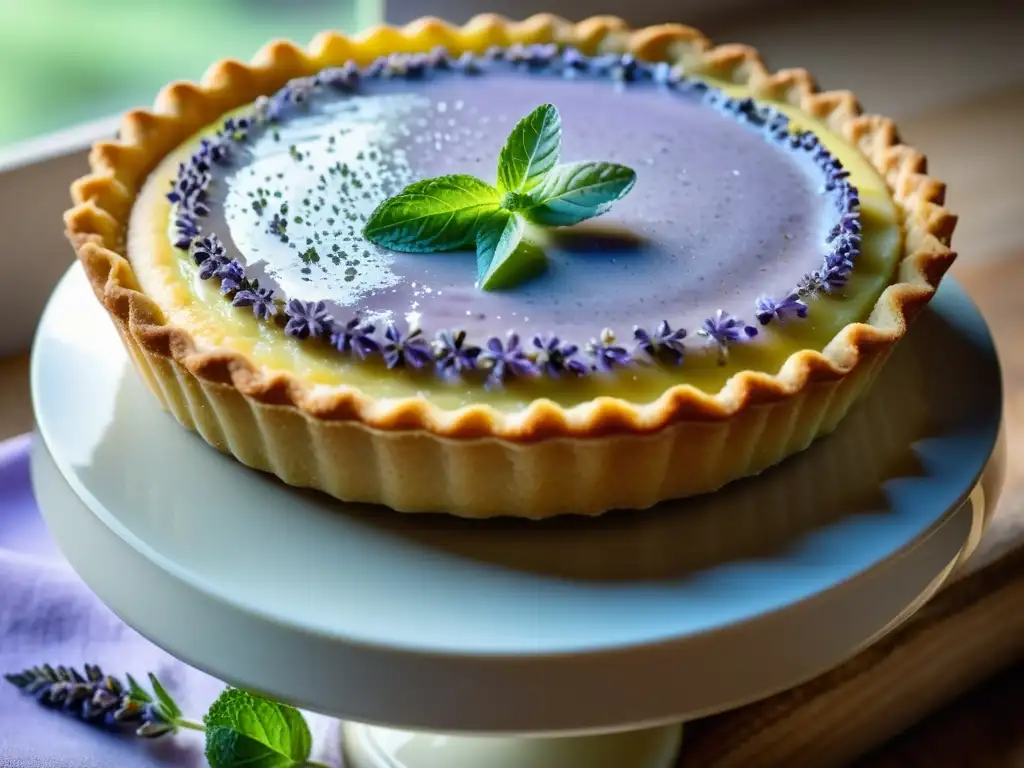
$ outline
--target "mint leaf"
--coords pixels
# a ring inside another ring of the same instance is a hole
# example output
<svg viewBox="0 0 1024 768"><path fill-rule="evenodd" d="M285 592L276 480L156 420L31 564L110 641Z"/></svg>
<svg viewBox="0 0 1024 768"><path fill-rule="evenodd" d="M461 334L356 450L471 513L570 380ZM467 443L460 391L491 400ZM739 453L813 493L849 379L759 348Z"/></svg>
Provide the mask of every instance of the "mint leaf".
<svg viewBox="0 0 1024 768"><path fill-rule="evenodd" d="M402 252L431 252L455 250L471 246L475 243L477 231L483 219L499 208L500 194L495 188L469 175L449 175L413 183L395 197L385 200L372 214L364 229L364 234L371 242Z"/></svg>
<svg viewBox="0 0 1024 768"><path fill-rule="evenodd" d="M522 218L517 214L501 211L492 215L484 224L478 234L476 243L477 263L477 274L482 286L485 277L495 260L502 261L513 251L520 241L525 227Z"/></svg>
<svg viewBox="0 0 1024 768"><path fill-rule="evenodd" d="M596 162L581 162L558 166L549 172L542 181L530 194L534 204L521 210L523 214L530 222L545 226L568 226L604 214L612 204L626 195L636 182L636 172L624 165Z"/></svg>
<svg viewBox="0 0 1024 768"><path fill-rule="evenodd" d="M166 721L172 723L181 718L182 712L177 704L153 673L149 673L149 680L156 697L159 711Z"/></svg>
<svg viewBox="0 0 1024 768"><path fill-rule="evenodd" d="M504 290L512 288L542 272L546 266L546 259L541 249L534 244L521 240L526 225L521 216L513 213L499 212L487 220L477 239L477 263L479 286L485 290Z"/></svg>
<svg viewBox="0 0 1024 768"><path fill-rule="evenodd" d="M308 760L311 748L311 736L307 725L299 710L229 687L213 704L204 719L206 727L206 756L211 768L271 768L302 765Z"/></svg>
<svg viewBox="0 0 1024 768"><path fill-rule="evenodd" d="M303 764L270 749L262 743L228 727L216 726L207 729L206 742L206 757L211 768L276 768L287 768Z"/></svg>
<svg viewBox="0 0 1024 768"><path fill-rule="evenodd" d="M561 118L557 108L550 104L544 104L516 124L501 151L498 166L498 187L503 192L520 192L528 190L537 184L558 162L561 138Z"/></svg>

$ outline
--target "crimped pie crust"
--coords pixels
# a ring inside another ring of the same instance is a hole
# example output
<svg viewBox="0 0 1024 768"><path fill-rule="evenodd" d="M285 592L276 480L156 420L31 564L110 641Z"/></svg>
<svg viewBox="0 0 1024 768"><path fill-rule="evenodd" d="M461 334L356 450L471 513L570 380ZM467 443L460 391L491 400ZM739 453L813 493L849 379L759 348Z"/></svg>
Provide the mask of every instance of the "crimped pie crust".
<svg viewBox="0 0 1024 768"><path fill-rule="evenodd" d="M318 488L344 500L378 502L403 511L443 511L474 518L503 514L537 518L566 513L594 514L618 507L643 508L663 500L714 490L731 480L763 470L832 430L870 383L911 320L926 305L955 256L948 245L957 219L943 207L944 185L926 175L925 156L900 142L890 119L862 114L852 93L818 91L803 69L769 73L754 50L741 44L713 47L698 31L676 24L633 30L614 17L595 17L576 24L543 13L518 23L485 14L458 28L428 17L400 29L381 25L351 39L336 33L322 33L304 50L284 41L268 44L248 65L227 59L211 67L199 84L173 83L160 92L152 111L136 110L125 115L116 141L97 143L90 156L92 173L71 186L75 206L65 214L67 232L95 292L110 313L136 365L159 400L184 425L249 466L272 472L293 485ZM288 372L264 372L242 354L227 350L200 350L188 330L167 324L160 307L141 291L127 257L126 235L131 208L149 173L166 154L227 111L283 86L288 80L352 60L364 64L387 53L425 51L440 45L454 52L534 42L559 42L589 52L632 52L642 59L681 62L687 74L704 74L750 88L754 96L794 104L858 148L884 177L900 212L905 244L894 283L885 289L866 322L847 325L821 352L806 350L791 355L776 376L747 370L736 375L717 393L709 394L688 385L676 385L648 405L605 396L569 409L542 398L518 412L504 413L482 403L448 411L421 397L379 401L351 387L316 388Z"/></svg>

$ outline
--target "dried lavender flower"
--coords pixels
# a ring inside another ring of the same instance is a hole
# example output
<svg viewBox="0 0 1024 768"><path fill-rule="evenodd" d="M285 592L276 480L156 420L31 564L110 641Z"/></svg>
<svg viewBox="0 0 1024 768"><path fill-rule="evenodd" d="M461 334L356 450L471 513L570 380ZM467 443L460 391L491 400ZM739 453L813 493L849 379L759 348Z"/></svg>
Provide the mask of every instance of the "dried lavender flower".
<svg viewBox="0 0 1024 768"><path fill-rule="evenodd" d="M481 351L479 347L465 343L467 335L465 331L451 331L445 330L439 332L433 341L432 346L438 369L442 372L457 375L474 369Z"/></svg>
<svg viewBox="0 0 1024 768"><path fill-rule="evenodd" d="M194 239L200 235L200 229L197 223L193 217L186 215L180 214L176 217L174 226L176 234L176 238L174 245L176 248L184 250L190 247Z"/></svg>
<svg viewBox="0 0 1024 768"><path fill-rule="evenodd" d="M611 330L606 328L601 333L599 337L590 341L587 346L587 352L594 360L595 369L602 372L609 372L616 367L626 366L632 362L633 358L625 348L618 345L615 334Z"/></svg>
<svg viewBox="0 0 1024 768"><path fill-rule="evenodd" d="M728 360L728 348L730 344L754 337L758 334L757 328L746 324L738 318L720 309L714 315L706 319L702 327L697 333L705 338L709 344L717 346L719 357L719 363L724 365Z"/></svg>
<svg viewBox="0 0 1024 768"><path fill-rule="evenodd" d="M241 288L245 280L245 274L244 269L240 263L236 260L229 260L217 269L215 274L221 281L221 293L226 295L235 293Z"/></svg>
<svg viewBox="0 0 1024 768"><path fill-rule="evenodd" d="M637 343L638 349L654 360L668 361L676 365L681 364L684 358L685 352L683 341L687 334L684 328L672 329L667 320L663 320L651 334L639 326L634 328L634 338Z"/></svg>
<svg viewBox="0 0 1024 768"><path fill-rule="evenodd" d="M191 255L195 263L199 268L200 279L206 280L216 276L229 261L224 246L214 233L193 242L191 248Z"/></svg>
<svg viewBox="0 0 1024 768"><path fill-rule="evenodd" d="M324 301L312 301L308 302L292 298L285 307L285 313L288 319L285 328L285 334L300 339L305 339L309 337L321 337L327 335L330 329L332 319Z"/></svg>
<svg viewBox="0 0 1024 768"><path fill-rule="evenodd" d="M331 344L340 352L353 352L362 359L381 350L380 345L373 337L375 326L362 320L357 316L348 321L345 325L335 329L330 338Z"/></svg>
<svg viewBox="0 0 1024 768"><path fill-rule="evenodd" d="M394 323L389 323L385 330L385 340L382 346L382 353L387 367L392 368L401 365L416 369L426 366L432 359L432 353L430 347L422 336L422 331L417 327L411 327L407 333L403 333Z"/></svg>
<svg viewBox="0 0 1024 768"><path fill-rule="evenodd" d="M824 276L820 270L814 270L801 277L796 289L796 293L802 298L813 298L826 291Z"/></svg>
<svg viewBox="0 0 1024 768"><path fill-rule="evenodd" d="M538 373L537 367L522 348L518 334L513 332L508 334L504 343L499 337L492 337L487 342L479 357L480 366L489 369L488 383L492 385L499 385L510 377L522 378L534 376Z"/></svg>
<svg viewBox="0 0 1024 768"><path fill-rule="evenodd" d="M119 679L104 674L100 667L86 664L82 675L75 668L45 664L18 673L5 675L6 680L47 707L57 709L97 726L117 731L130 730L140 737L153 738L175 732L182 727L201 730L203 726L183 719L180 709L154 675L148 676L155 693L151 695L128 674L126 687Z"/></svg>
<svg viewBox="0 0 1024 768"><path fill-rule="evenodd" d="M538 371L554 378L558 377L563 373L569 373L578 376L586 375L590 370L588 366L576 357L579 351L578 345L563 342L553 334L539 336L535 336L532 340L533 349L530 354Z"/></svg>
<svg viewBox="0 0 1024 768"><path fill-rule="evenodd" d="M278 310L274 297L274 293L272 289L251 286L237 292L232 300L233 306L240 307L251 306L256 317L266 321L277 314Z"/></svg>
<svg viewBox="0 0 1024 768"><path fill-rule="evenodd" d="M800 318L805 318L808 313L808 306L800 297L798 293L793 292L780 300L776 300L766 295L760 297L755 301L756 318L760 324L766 325L774 319L781 323L785 321L788 316L794 315Z"/></svg>
<svg viewBox="0 0 1024 768"><path fill-rule="evenodd" d="M354 62L349 62L339 67L332 67L321 71L318 76L319 82L342 91L351 91L358 85L360 77L359 68Z"/></svg>

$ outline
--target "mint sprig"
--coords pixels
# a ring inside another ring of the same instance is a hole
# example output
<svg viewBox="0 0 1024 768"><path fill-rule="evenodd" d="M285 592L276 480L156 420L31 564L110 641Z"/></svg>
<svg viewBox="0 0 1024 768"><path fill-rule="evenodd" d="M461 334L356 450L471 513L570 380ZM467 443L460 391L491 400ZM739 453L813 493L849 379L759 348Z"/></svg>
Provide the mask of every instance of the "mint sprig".
<svg viewBox="0 0 1024 768"><path fill-rule="evenodd" d="M312 743L310 731L301 713L294 708L230 687L213 704L204 719L206 730L206 756L211 768L289 768L293 766L308 766Z"/></svg>
<svg viewBox="0 0 1024 768"><path fill-rule="evenodd" d="M604 162L583 162L560 164L562 121L555 105L543 104L517 123L499 154L496 187L469 175L450 175L416 182L376 207L364 229L364 236L372 242L399 252L422 253L449 251L475 246L478 284L484 290L507 290L543 271L547 261L540 247L524 239L527 222L542 227L570 226L602 214L631 190L636 180L636 172L623 165Z"/></svg>

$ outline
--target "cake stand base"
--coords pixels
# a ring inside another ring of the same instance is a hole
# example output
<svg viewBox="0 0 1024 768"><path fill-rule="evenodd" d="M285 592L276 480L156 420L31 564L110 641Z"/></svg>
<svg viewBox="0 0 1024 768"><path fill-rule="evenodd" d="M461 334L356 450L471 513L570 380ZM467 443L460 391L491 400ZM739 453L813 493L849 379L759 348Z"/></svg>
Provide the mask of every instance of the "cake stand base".
<svg viewBox="0 0 1024 768"><path fill-rule="evenodd" d="M346 766L353 768L501 768L671 768L679 753L682 739L682 726L672 725L607 734L549 738L462 736L421 733L357 724L346 724L343 731Z"/></svg>

